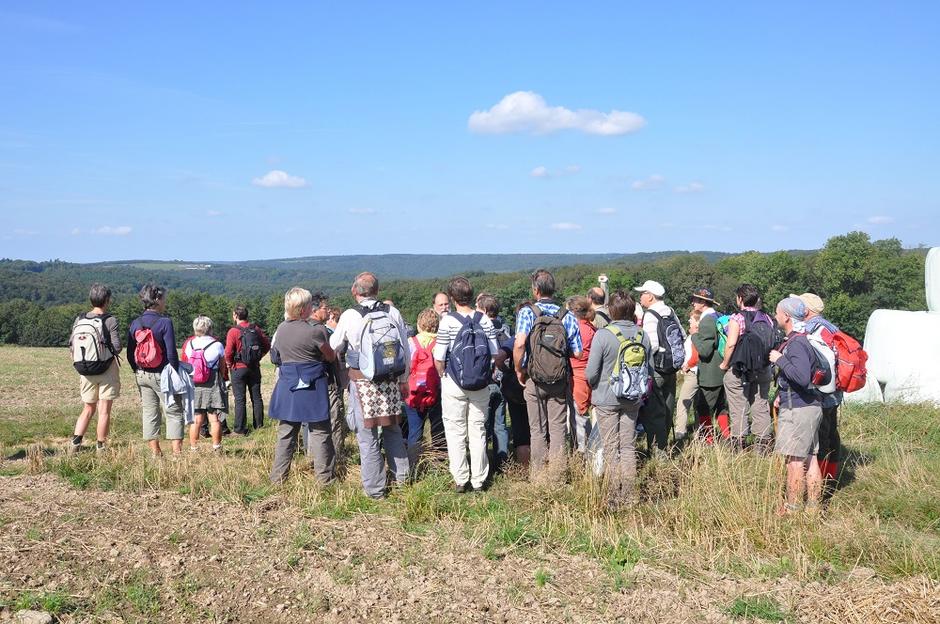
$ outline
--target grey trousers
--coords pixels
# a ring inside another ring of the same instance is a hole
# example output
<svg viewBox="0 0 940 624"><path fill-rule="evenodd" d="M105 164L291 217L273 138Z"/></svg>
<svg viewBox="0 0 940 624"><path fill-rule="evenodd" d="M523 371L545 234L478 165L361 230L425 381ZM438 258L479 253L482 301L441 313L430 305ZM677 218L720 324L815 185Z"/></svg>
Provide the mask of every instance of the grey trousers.
<svg viewBox="0 0 940 624"><path fill-rule="evenodd" d="M537 384L529 378L526 383L524 391L528 412L530 432L530 480L537 481L544 476L550 481L556 481L563 478L567 463L566 457L567 445L566 441L568 409L568 386L566 380L553 385Z"/></svg>
<svg viewBox="0 0 940 624"><path fill-rule="evenodd" d="M184 416L181 395L176 395L173 404L168 407L164 402L163 395L160 389L160 373L148 372L139 369L135 375L142 405L142 431L144 440L158 440L160 436L162 414L166 416L166 440L181 440L184 436Z"/></svg>
<svg viewBox="0 0 940 624"><path fill-rule="evenodd" d="M726 372L723 381L731 422L731 437L736 438L743 438L750 432L758 438L770 439L773 433L773 426L768 398L771 379L769 368L766 373L753 382L746 384L730 370ZM750 424L747 418L750 411Z"/></svg>
<svg viewBox="0 0 940 624"><path fill-rule="evenodd" d="M595 406L595 415L603 442L603 456L608 486L608 500L621 502L630 501L635 497L635 486L637 470L637 462L635 442L636 423L638 416L638 407L619 408Z"/></svg>
<svg viewBox="0 0 940 624"><path fill-rule="evenodd" d="M282 421L278 422L273 464L270 479L272 483L282 483L288 476L292 459L296 451L298 435L304 424L308 432L307 452L317 478L322 483L326 484L333 481L335 473L335 456L331 434L331 425L329 420L305 423Z"/></svg>
<svg viewBox="0 0 940 624"><path fill-rule="evenodd" d="M400 425L383 427L365 428L355 383L350 383L349 398L350 421L355 423L355 431L360 453L361 475L364 493L371 498L380 498L385 496L387 487L386 460L389 469L394 475L396 483L403 484L408 480L410 465L406 446ZM384 459L382 452L383 446L385 451Z"/></svg>
<svg viewBox="0 0 940 624"><path fill-rule="evenodd" d="M328 386L330 406L330 420L332 428L332 437L336 458L337 465L345 463L345 438L348 432L348 428L345 417L345 408L343 398L343 389L334 384Z"/></svg>

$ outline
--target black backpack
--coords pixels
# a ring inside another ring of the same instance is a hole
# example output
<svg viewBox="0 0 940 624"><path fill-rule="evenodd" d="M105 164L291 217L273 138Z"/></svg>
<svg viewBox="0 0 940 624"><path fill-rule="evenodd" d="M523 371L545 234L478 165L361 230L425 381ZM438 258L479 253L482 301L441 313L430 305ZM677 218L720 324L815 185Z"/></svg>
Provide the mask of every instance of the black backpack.
<svg viewBox="0 0 940 624"><path fill-rule="evenodd" d="M254 367L258 365L262 358L262 345L257 327L252 324L245 326L238 326L240 334L241 347L240 351L236 354L238 361L250 367Z"/></svg>
<svg viewBox="0 0 940 624"><path fill-rule="evenodd" d="M650 309L648 312L658 319L657 330L659 349L652 356L651 360L655 371L662 375L671 375L681 370L685 360L685 342L680 324L674 312L664 317Z"/></svg>
<svg viewBox="0 0 940 624"><path fill-rule="evenodd" d="M763 320L756 320L757 312L750 310L742 311L745 322L744 332L740 334L731 359L731 369L740 377L746 381L752 381L769 366L769 353L777 343L777 329L774 323Z"/></svg>

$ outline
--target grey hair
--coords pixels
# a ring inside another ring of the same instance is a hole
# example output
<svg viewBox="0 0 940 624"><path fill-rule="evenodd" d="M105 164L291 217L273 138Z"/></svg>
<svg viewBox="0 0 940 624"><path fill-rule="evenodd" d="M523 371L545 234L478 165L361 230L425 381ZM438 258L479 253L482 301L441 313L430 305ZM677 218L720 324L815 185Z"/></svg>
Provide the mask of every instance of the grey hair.
<svg viewBox="0 0 940 624"><path fill-rule="evenodd" d="M102 307L111 299L112 295L111 289L99 283L94 283L91 287L89 293L89 300L93 307Z"/></svg>
<svg viewBox="0 0 940 624"><path fill-rule="evenodd" d="M378 294L379 288L379 283L377 278L372 272L363 272L356 276L352 287L356 295L364 297L374 297Z"/></svg>
<svg viewBox="0 0 940 624"><path fill-rule="evenodd" d="M198 315L193 322L193 329L196 335L202 336L211 334L213 326L212 320L208 317L203 315Z"/></svg>
<svg viewBox="0 0 940 624"><path fill-rule="evenodd" d="M548 270L543 269L539 269L531 274L531 281L532 287L544 297L551 297L555 294L556 288L554 277Z"/></svg>

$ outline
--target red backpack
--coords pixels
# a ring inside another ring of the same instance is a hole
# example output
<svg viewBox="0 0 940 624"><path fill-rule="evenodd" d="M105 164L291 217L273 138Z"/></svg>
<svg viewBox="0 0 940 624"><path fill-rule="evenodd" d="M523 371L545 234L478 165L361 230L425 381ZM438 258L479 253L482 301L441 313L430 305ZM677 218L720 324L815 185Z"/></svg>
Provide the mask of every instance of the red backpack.
<svg viewBox="0 0 940 624"><path fill-rule="evenodd" d="M409 376L409 395L406 400L406 404L416 410L424 411L437 404L440 400L440 390L441 386L440 377L436 368L432 353L436 340L432 340L428 347L422 347L416 337L412 337L411 344L413 352Z"/></svg>
<svg viewBox="0 0 940 624"><path fill-rule="evenodd" d="M846 392L854 392L862 389L866 385L868 355L857 340L844 332L838 331L832 337L832 346L837 356L837 389Z"/></svg>
<svg viewBox="0 0 940 624"><path fill-rule="evenodd" d="M834 333L822 326L816 333L834 351L836 360L836 390L844 392L854 392L860 390L866 385L867 371L866 367L868 356L858 341L848 334L840 330Z"/></svg>
<svg viewBox="0 0 940 624"><path fill-rule="evenodd" d="M134 336L136 343L134 357L137 367L147 369L157 368L163 360L163 351L160 345L156 340L151 329L142 323L140 328L135 331Z"/></svg>

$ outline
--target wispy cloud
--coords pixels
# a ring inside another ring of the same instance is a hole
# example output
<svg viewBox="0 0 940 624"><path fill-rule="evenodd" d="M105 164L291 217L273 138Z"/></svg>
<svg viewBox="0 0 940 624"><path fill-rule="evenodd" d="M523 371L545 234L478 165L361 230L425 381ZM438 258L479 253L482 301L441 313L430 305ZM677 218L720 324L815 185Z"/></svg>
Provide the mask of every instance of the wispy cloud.
<svg viewBox="0 0 940 624"><path fill-rule="evenodd" d="M631 184L631 188L638 191L645 190L655 190L662 187L666 180L664 176L657 174L653 174L644 179L636 180Z"/></svg>
<svg viewBox="0 0 940 624"><path fill-rule="evenodd" d="M867 221L869 224L878 225L890 224L895 221L893 217L880 215L868 217Z"/></svg>
<svg viewBox="0 0 940 624"><path fill-rule="evenodd" d="M550 170L544 166L535 167L530 173L531 177L544 179L562 177L562 176L575 175L581 171L581 167L578 165L568 165L567 167L557 170Z"/></svg>
<svg viewBox="0 0 940 624"><path fill-rule="evenodd" d="M703 183L696 181L694 181L687 184L676 187L675 190L676 193L684 194L691 193L698 193L704 191L705 187Z"/></svg>
<svg viewBox="0 0 940 624"><path fill-rule="evenodd" d="M366 215L373 214L377 211L373 208L369 207L357 207L348 209L349 214L362 215Z"/></svg>
<svg viewBox="0 0 940 624"><path fill-rule="evenodd" d="M209 210L206 212L206 216L214 218L216 217L220 217L224 216L225 213L223 211L215 210Z"/></svg>
<svg viewBox="0 0 940 624"><path fill-rule="evenodd" d="M307 181L302 177L290 175L284 171L280 170L272 170L263 176L252 180L252 185L268 188L302 188L308 186Z"/></svg>
<svg viewBox="0 0 940 624"><path fill-rule="evenodd" d="M572 110L559 106L549 106L542 96L532 91L518 91L505 96L498 103L488 110L472 112L468 120L468 127L471 132L490 134L525 133L540 135L550 134L562 130L574 130L594 135L607 136L621 135L637 131L646 124L645 118L635 113L616 110L606 113L591 109Z"/></svg>
<svg viewBox="0 0 940 624"><path fill-rule="evenodd" d="M508 230L510 225L503 223L489 223L484 226L488 229L502 231Z"/></svg>
<svg viewBox="0 0 940 624"><path fill-rule="evenodd" d="M604 215L612 215L617 214L617 209L612 207L602 207L595 211L599 214Z"/></svg>
<svg viewBox="0 0 940 624"><path fill-rule="evenodd" d="M786 232L790 230L790 227L786 225L779 224L776 224L772 225L771 230L775 232Z"/></svg>
<svg viewBox="0 0 940 624"><path fill-rule="evenodd" d="M31 237L39 235L39 232L34 230L22 228L16 228L11 232L17 237Z"/></svg>
<svg viewBox="0 0 940 624"><path fill-rule="evenodd" d="M581 230L583 226L581 224L570 222L559 222L557 223L552 223L550 227L555 230L566 231Z"/></svg>
<svg viewBox="0 0 940 624"><path fill-rule="evenodd" d="M121 225L119 226L102 226L91 231L93 234L105 236L128 236L132 231L132 226ZM77 235L83 232L77 228L72 230L72 235Z"/></svg>

